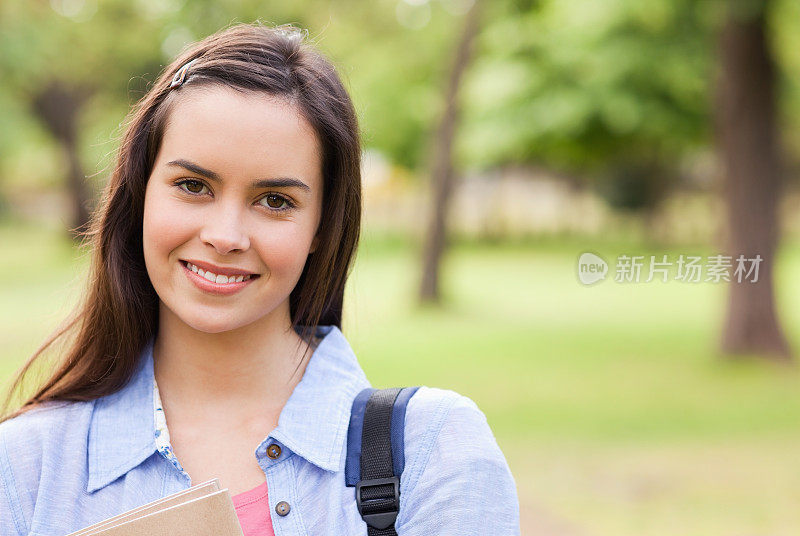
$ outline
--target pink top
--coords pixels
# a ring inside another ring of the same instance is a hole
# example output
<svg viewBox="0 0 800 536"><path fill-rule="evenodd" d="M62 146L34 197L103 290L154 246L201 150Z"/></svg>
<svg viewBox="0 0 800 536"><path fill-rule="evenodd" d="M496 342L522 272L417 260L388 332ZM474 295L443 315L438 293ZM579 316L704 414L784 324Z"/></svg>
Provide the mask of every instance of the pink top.
<svg viewBox="0 0 800 536"><path fill-rule="evenodd" d="M272 527L268 497L267 483L266 481L257 487L233 496L232 499L244 536L274 536L274 532Z"/></svg>

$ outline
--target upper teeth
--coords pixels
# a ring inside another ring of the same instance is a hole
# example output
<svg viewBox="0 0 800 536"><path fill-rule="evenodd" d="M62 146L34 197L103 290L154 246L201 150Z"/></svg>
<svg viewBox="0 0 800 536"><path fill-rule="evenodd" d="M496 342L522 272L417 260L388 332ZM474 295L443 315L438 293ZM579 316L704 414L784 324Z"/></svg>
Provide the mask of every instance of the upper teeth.
<svg viewBox="0 0 800 536"><path fill-rule="evenodd" d="M219 283L226 283L239 282L250 279L250 275L228 276L215 274L209 271L205 271L189 262L187 262L187 267L194 272L212 282Z"/></svg>

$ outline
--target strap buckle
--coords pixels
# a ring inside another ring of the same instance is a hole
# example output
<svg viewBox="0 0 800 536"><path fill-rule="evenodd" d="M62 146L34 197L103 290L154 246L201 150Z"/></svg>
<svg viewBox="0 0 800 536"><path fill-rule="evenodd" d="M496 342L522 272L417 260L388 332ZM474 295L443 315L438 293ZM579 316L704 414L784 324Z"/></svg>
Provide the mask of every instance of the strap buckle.
<svg viewBox="0 0 800 536"><path fill-rule="evenodd" d="M377 529L385 529L394 524L399 511L399 477L393 475L392 477L367 480L361 480L356 483L356 500L359 513L364 521L370 526ZM362 489L367 488L378 487L388 485L393 485L393 493L390 495L383 495L370 498L366 500L362 500ZM382 503L392 500L388 505Z"/></svg>

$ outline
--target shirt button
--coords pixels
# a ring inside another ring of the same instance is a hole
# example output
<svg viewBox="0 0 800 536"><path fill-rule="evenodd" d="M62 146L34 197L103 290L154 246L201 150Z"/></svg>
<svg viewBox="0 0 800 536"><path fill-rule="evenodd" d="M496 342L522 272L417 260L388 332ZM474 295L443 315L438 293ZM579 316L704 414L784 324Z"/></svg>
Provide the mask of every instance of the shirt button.
<svg viewBox="0 0 800 536"><path fill-rule="evenodd" d="M279 445L275 444L271 444L267 449L267 453L268 457L272 459L276 459L280 457L281 453L281 449Z"/></svg>
<svg viewBox="0 0 800 536"><path fill-rule="evenodd" d="M275 508L276 512L281 516L285 516L289 513L291 508L289 504L285 501L278 502Z"/></svg>

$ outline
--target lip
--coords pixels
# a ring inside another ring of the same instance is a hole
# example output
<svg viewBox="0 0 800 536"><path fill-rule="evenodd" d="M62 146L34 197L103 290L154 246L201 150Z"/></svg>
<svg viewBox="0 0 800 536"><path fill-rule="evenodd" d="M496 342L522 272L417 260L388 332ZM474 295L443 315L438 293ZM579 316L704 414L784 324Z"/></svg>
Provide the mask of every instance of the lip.
<svg viewBox="0 0 800 536"><path fill-rule="evenodd" d="M245 281L230 283L218 283L212 282L201 276L188 268L186 261L181 261L180 263L188 279L197 287L204 292L212 294L225 296L235 294L257 279L258 275L251 275L251 278Z"/></svg>
<svg viewBox="0 0 800 536"><path fill-rule="evenodd" d="M232 276L245 275L258 276L259 274L247 271L247 270L236 267L221 267L207 262L190 259L181 259L182 264L188 262L206 271L210 271L215 274L220 275Z"/></svg>

